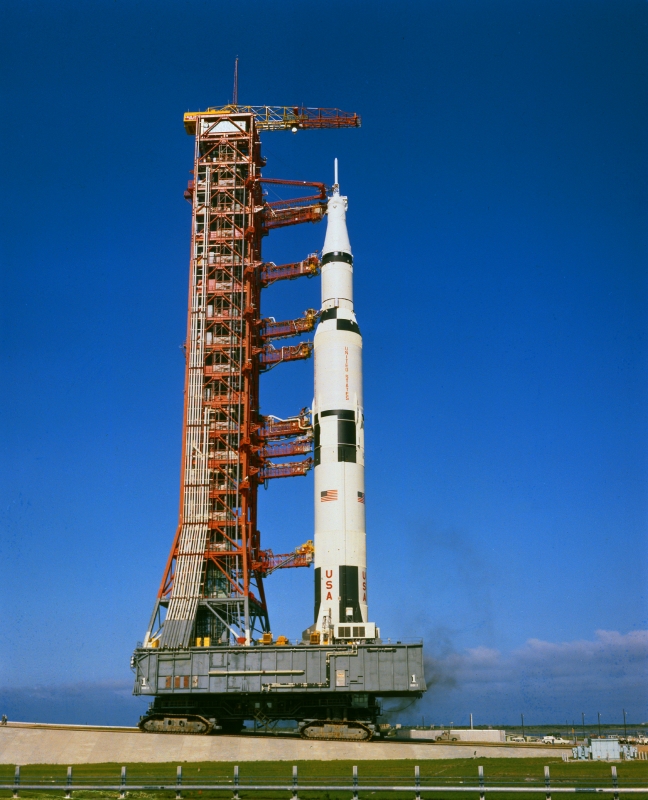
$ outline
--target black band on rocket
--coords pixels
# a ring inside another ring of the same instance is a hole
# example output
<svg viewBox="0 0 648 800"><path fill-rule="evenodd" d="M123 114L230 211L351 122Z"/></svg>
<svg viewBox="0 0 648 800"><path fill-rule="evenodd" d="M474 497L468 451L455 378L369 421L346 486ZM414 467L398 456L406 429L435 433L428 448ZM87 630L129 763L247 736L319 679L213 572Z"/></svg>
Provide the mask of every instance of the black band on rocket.
<svg viewBox="0 0 648 800"><path fill-rule="evenodd" d="M337 330L344 330L356 333L360 336L360 330L358 324L352 320L339 318L337 320Z"/></svg>
<svg viewBox="0 0 648 800"><path fill-rule="evenodd" d="M345 252L339 251L334 251L324 255L321 260L321 264L322 266L328 263L333 262L344 262L353 265L353 258L351 254Z"/></svg>
<svg viewBox="0 0 648 800"><path fill-rule="evenodd" d="M333 409L331 410L327 410L320 412L320 417L333 416L338 416L339 419L355 420L355 410L339 409Z"/></svg>
<svg viewBox="0 0 648 800"><path fill-rule="evenodd" d="M320 316L320 322L324 322L328 320L337 318L337 307L333 307L335 308L330 308L323 311Z"/></svg>

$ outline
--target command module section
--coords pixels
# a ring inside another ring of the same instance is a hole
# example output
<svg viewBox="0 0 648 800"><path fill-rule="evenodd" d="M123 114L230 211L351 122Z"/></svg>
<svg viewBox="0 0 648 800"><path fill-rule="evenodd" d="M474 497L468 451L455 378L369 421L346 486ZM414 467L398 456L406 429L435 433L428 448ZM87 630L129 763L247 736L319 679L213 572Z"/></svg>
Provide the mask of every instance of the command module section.
<svg viewBox="0 0 648 800"><path fill-rule="evenodd" d="M335 646L287 645L280 646L194 648L172 651L141 648L134 652L133 663L136 675L134 694L155 696L155 701L139 725L144 731L176 733L239 732L246 720L256 720L265 724L282 720L296 720L304 738L366 740L373 737L380 712L379 697L409 697L416 700L425 690L422 644L367 643Z"/></svg>

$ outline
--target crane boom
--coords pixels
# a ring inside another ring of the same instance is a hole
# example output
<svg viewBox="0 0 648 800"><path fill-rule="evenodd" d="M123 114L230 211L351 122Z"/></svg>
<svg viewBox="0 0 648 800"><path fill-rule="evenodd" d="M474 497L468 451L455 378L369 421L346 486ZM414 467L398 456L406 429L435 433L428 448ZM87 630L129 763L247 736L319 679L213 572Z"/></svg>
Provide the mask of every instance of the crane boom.
<svg viewBox="0 0 648 800"><path fill-rule="evenodd" d="M196 120L199 115L213 114L218 115L229 115L238 113L254 115L257 129L261 131L333 128L357 128L361 126L361 119L359 115L333 108L283 107L279 106L249 106L227 105L222 107L210 107L204 112L188 112L184 114L184 125L188 134L195 135L196 129Z"/></svg>

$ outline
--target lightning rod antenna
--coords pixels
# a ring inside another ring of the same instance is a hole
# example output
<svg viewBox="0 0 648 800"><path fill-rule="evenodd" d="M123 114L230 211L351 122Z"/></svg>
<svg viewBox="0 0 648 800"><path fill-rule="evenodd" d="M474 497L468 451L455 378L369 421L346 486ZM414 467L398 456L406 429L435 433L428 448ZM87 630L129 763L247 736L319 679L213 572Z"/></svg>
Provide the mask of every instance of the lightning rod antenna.
<svg viewBox="0 0 648 800"><path fill-rule="evenodd" d="M333 186L334 191L338 190L339 188L338 175L338 160L336 157L334 160L334 188Z"/></svg>
<svg viewBox="0 0 648 800"><path fill-rule="evenodd" d="M233 99L232 103L234 106L238 106L238 67L239 59L236 55L235 61L234 72L233 95Z"/></svg>

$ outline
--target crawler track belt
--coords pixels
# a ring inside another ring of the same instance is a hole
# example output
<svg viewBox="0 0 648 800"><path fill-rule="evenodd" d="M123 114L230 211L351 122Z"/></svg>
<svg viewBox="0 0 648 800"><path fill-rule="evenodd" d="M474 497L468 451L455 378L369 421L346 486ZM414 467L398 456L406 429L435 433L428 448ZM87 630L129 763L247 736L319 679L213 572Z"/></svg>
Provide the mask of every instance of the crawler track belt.
<svg viewBox="0 0 648 800"><path fill-rule="evenodd" d="M138 727L144 732L149 733L157 733L191 735L206 735L210 733L214 727L212 722L201 716L194 715L154 714L146 717L141 720Z"/></svg>
<svg viewBox="0 0 648 800"><path fill-rule="evenodd" d="M303 724L300 728L300 733L302 738L312 740L355 741L369 741L373 736L373 731L366 725L360 722L352 721L314 720Z"/></svg>

